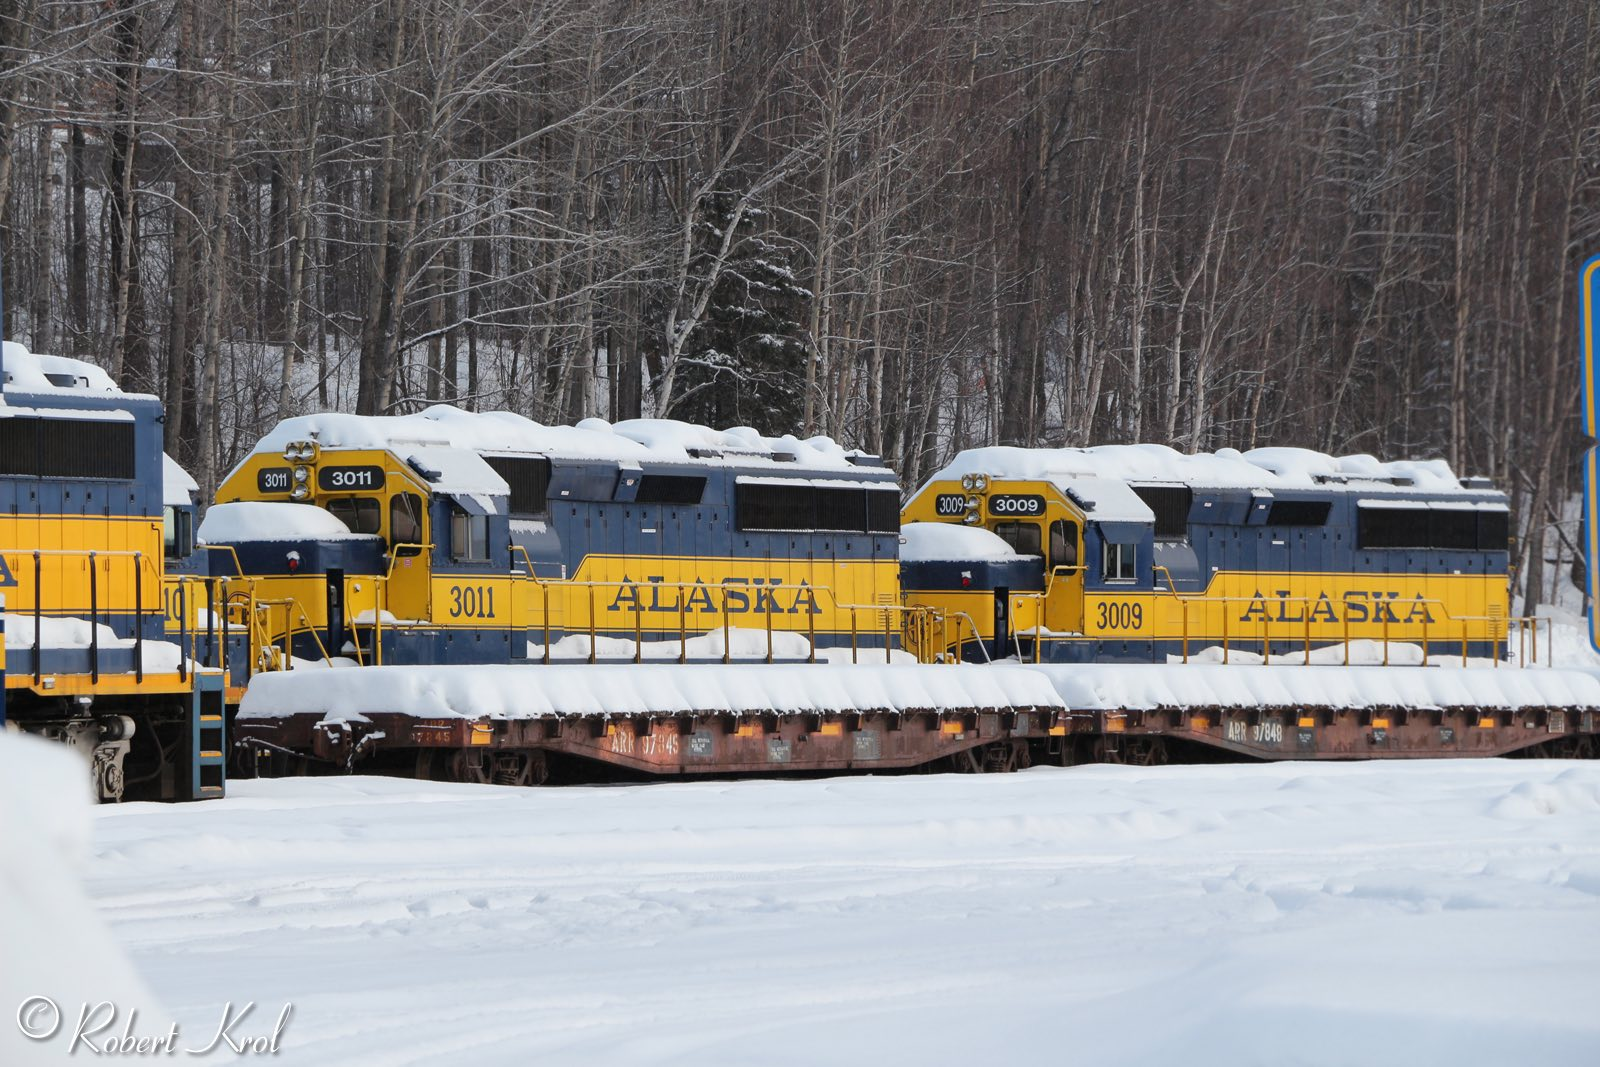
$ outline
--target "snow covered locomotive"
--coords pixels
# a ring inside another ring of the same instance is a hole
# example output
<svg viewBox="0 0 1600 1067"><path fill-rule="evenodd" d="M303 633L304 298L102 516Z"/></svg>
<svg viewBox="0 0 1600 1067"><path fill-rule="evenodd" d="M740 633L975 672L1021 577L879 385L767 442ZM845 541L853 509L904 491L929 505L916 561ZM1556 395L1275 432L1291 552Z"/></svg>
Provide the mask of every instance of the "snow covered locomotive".
<svg viewBox="0 0 1600 1067"><path fill-rule="evenodd" d="M169 491L176 490L192 506L182 482L169 483L171 464L162 454L161 406L155 398L124 393L97 367L78 360L29 353L19 344L5 342L0 366L0 593L5 640L0 641L0 724L70 744L89 759L100 798L199 799L223 795L225 711L220 673L198 663L164 633L163 561L177 534Z"/></svg>
<svg viewBox="0 0 1600 1067"><path fill-rule="evenodd" d="M1278 448L1185 455L1157 445L1049 449L984 448L963 452L918 490L906 507L902 579L907 602L970 618L975 626L952 636L951 651L967 659L1016 657L1035 662L1185 662L1198 653L1244 662L1263 655L1303 662L1344 663L1387 656L1396 645L1433 656L1498 657L1509 633L1507 499L1484 479L1456 477L1442 461L1381 463L1368 456L1336 458L1305 450Z"/></svg>
<svg viewBox="0 0 1600 1067"><path fill-rule="evenodd" d="M252 577L265 640L301 659L349 658L363 664L432 664L629 659L656 652L684 659L738 659L741 644L765 658L808 658L832 644L882 648L895 640L900 493L894 475L871 456L847 452L826 439L765 438L747 430L720 432L664 420L549 428L505 412L478 414L440 405L410 416L368 417L332 414L285 419L222 482L201 530L213 567Z"/></svg>

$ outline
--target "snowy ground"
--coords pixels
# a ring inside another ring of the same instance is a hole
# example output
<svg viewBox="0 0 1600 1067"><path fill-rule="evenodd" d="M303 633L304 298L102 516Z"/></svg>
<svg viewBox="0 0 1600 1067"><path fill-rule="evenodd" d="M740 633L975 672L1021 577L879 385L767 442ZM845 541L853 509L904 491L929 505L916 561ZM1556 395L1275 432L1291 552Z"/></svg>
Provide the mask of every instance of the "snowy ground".
<svg viewBox="0 0 1600 1067"><path fill-rule="evenodd" d="M1009 776L930 776L521 790L363 778L232 783L227 801L181 806L132 805L97 808L89 893L171 1017L196 1036L214 1029L224 1001L257 1000L256 1031L267 1031L284 1002L295 1004L276 1059L284 1064L529 1063L949 1063L1420 1064L1595 1063L1600 1031L1600 764L1463 760L1457 763L1040 769Z"/></svg>

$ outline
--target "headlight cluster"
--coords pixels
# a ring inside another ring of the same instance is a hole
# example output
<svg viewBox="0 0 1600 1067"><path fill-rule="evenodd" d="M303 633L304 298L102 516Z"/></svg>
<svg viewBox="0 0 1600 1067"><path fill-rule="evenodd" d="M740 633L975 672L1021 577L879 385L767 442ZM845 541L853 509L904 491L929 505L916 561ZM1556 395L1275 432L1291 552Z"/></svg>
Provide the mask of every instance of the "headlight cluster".
<svg viewBox="0 0 1600 1067"><path fill-rule="evenodd" d="M295 464L292 474L293 482L290 492L290 498L297 501L306 500L311 496L310 469L305 463L314 460L317 454L317 446L314 441L304 440L289 443L283 450L284 459Z"/></svg>
<svg viewBox="0 0 1600 1067"><path fill-rule="evenodd" d="M988 477L983 474L968 474L963 476L961 483L965 491L982 493L988 488Z"/></svg>

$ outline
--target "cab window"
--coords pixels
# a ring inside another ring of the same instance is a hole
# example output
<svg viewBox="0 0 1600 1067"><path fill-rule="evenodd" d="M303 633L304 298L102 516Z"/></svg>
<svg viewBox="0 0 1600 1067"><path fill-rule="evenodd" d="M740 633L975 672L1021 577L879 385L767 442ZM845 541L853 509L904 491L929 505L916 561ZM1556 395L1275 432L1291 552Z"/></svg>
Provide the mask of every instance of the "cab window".
<svg viewBox="0 0 1600 1067"><path fill-rule="evenodd" d="M1041 528L1037 523L1023 522L1000 522L995 525L993 532L1008 544L1020 555L1041 555Z"/></svg>
<svg viewBox="0 0 1600 1067"><path fill-rule="evenodd" d="M456 560L479 561L488 559L487 516L473 515L454 507L451 514L451 555Z"/></svg>
<svg viewBox="0 0 1600 1067"><path fill-rule="evenodd" d="M381 532L382 514L379 499L371 497L345 497L331 499L325 504L326 509L337 518L353 532L360 534L377 534Z"/></svg>
<svg viewBox="0 0 1600 1067"><path fill-rule="evenodd" d="M420 544L422 540L422 501L419 495L408 493L397 493L390 499L390 542L395 545Z"/></svg>
<svg viewBox="0 0 1600 1067"><path fill-rule="evenodd" d="M1049 558L1051 568L1068 567L1076 567L1078 563L1078 523L1067 520L1057 520L1051 523L1050 531Z"/></svg>
<svg viewBox="0 0 1600 1067"><path fill-rule="evenodd" d="M1102 544L1102 577L1108 581L1132 581L1136 578L1135 569L1137 544L1130 543L1116 543L1107 541Z"/></svg>
<svg viewBox="0 0 1600 1067"><path fill-rule="evenodd" d="M193 552L192 513L168 505L163 511L164 554L168 559L179 559L188 557Z"/></svg>

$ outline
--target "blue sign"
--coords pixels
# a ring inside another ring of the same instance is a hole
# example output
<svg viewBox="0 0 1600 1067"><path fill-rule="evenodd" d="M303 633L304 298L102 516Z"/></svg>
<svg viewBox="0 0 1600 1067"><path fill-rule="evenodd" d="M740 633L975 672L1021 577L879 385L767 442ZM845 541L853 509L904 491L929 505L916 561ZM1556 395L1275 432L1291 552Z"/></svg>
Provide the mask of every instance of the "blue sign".
<svg viewBox="0 0 1600 1067"><path fill-rule="evenodd" d="M1580 326L1582 350L1582 410L1584 433L1591 438L1600 438L1597 425L1597 405L1600 401L1596 380L1597 347L1600 343L1600 254L1583 264L1580 281ZM1584 462L1586 590L1589 602L1588 628L1592 647L1600 652L1600 615L1596 609L1600 602L1600 512L1600 446L1590 448Z"/></svg>

